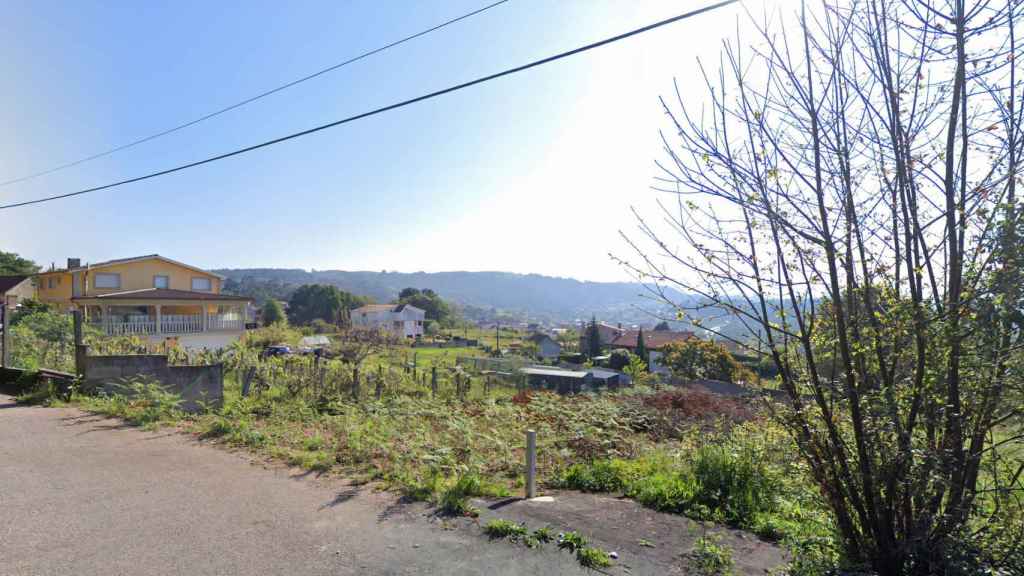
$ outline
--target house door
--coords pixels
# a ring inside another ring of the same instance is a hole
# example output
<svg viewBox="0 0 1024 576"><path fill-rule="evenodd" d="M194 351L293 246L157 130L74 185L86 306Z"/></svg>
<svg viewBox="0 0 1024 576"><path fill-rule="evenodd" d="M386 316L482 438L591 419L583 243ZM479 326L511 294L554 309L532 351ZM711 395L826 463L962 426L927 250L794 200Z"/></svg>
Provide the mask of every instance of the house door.
<svg viewBox="0 0 1024 576"><path fill-rule="evenodd" d="M72 296L77 297L81 296L81 273L72 273Z"/></svg>

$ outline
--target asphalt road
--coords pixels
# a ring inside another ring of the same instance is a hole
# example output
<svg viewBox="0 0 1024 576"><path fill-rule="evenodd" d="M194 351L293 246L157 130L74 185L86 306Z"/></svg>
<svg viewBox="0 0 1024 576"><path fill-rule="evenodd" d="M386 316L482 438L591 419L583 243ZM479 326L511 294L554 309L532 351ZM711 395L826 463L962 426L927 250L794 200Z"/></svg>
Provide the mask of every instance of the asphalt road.
<svg viewBox="0 0 1024 576"><path fill-rule="evenodd" d="M0 575L206 575L485 574L492 576L531 574L583 574L570 555L551 551L537 551L504 542L488 542L474 526L447 530L443 521L429 517L421 506L397 503L393 495L322 480L254 462L244 455L202 445L187 436L173 432L146 432L75 410L16 406L10 397L0 395Z"/></svg>

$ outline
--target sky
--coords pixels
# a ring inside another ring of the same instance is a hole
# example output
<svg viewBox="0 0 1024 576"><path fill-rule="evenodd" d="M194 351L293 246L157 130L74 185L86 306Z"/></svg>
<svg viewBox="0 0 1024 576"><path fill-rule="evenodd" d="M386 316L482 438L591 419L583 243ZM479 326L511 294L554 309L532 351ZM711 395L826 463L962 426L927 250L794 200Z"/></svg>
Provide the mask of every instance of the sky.
<svg viewBox="0 0 1024 576"><path fill-rule="evenodd" d="M618 231L635 229L630 207L652 215L657 194L650 189L657 159L665 157L658 133L668 127L657 97L673 95L675 80L688 103L706 98L696 59L716 63L720 45L747 17L737 4L555 63L262 150L160 178L69 199L0 211L0 250L16 252L46 266L74 256L90 262L155 253L206 268L266 267L398 271L495 270L607 281L630 279L608 254L629 255ZM0 1L0 181L44 170L157 132L483 6L490 0L423 1L173 2ZM159 170L317 125L538 59L706 5L711 1L565 0L511 0L484 13L182 131L76 167L0 189L0 204L58 194Z"/></svg>

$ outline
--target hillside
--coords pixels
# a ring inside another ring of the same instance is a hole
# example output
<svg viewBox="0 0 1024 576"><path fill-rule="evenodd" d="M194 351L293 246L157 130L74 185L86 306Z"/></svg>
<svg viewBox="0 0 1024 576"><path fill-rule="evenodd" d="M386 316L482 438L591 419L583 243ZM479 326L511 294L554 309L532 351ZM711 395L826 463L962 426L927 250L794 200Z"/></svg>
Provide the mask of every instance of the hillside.
<svg viewBox="0 0 1024 576"><path fill-rule="evenodd" d="M501 312L519 317L551 321L569 321L594 315L608 321L654 323L653 318L643 310L658 310L664 307L652 301L640 284L621 282L591 282L532 274L519 274L503 272L468 272L410 273L330 270L308 271L297 269L223 269L214 271L250 288L249 294L261 298L262 294L250 293L257 287L268 289L277 297L284 297L296 286L311 283L332 284L346 291L370 297L379 302L391 301L404 287L429 288L451 301L470 311L472 315Z"/></svg>

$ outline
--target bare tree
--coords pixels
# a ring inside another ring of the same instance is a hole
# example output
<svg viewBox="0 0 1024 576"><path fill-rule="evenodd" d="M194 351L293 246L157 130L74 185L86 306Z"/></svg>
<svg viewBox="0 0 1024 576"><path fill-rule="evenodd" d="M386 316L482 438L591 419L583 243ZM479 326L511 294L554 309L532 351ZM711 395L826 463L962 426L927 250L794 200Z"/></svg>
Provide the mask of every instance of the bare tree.
<svg viewBox="0 0 1024 576"><path fill-rule="evenodd" d="M350 364L357 368L371 355L385 351L398 343L398 339L392 334L384 330L361 328L351 328L342 332L338 336L334 351L343 362Z"/></svg>
<svg viewBox="0 0 1024 576"><path fill-rule="evenodd" d="M1021 440L1022 281L1020 171L1023 92L1016 26L1023 9L1020 0L966 2L962 0L857 0L825 3L799 7L794 28L773 14L749 18L757 38L725 42L717 72L702 68L709 97L705 106L684 102L678 88L673 101L661 100L673 130L662 136L665 154L655 188L666 195L656 219L635 211L638 232L623 235L636 256L619 260L683 315L695 307L714 307L729 313L754 336L738 343L774 359L788 402L776 412L789 429L831 509L847 561L866 564L882 575L945 573L954 565L1022 566L1020 503L1024 465L1005 456L1005 447ZM672 301L668 287L701 296L693 307Z"/></svg>

